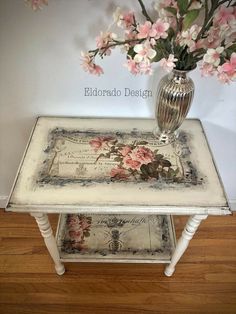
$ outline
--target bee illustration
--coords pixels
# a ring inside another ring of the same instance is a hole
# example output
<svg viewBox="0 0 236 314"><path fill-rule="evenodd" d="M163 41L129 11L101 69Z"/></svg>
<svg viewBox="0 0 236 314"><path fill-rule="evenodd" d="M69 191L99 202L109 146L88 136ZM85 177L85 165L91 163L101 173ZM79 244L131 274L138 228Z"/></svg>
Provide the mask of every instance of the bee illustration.
<svg viewBox="0 0 236 314"><path fill-rule="evenodd" d="M114 229L109 232L107 232L107 236L110 236L110 238L107 243L109 246L109 250L114 254L120 250L121 250L123 243L124 242L120 239L121 235L124 232L120 232L118 229Z"/></svg>
<svg viewBox="0 0 236 314"><path fill-rule="evenodd" d="M118 252L122 249L123 245L124 242L121 239L124 235L125 234L135 229L141 225L139 224L138 224L128 230L121 232L117 229L113 229L110 231L105 232L106 236L106 239L109 235L110 239L105 243L108 244L109 250L110 250L112 254L116 254Z"/></svg>

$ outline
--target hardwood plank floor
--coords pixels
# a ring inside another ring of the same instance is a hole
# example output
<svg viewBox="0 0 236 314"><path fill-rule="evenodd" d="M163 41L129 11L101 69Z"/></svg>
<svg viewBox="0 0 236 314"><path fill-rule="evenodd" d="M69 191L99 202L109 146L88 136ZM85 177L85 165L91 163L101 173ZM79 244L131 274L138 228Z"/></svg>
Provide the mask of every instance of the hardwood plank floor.
<svg viewBox="0 0 236 314"><path fill-rule="evenodd" d="M0 209L0 314L12 313L17 314L74 313L105 314L154 313L236 313L236 215L224 217L210 217L203 223L177 267L176 272L171 279L163 275L164 265L158 264L120 264L66 263L67 271L64 276L57 276L40 234L33 218L26 214L6 213ZM187 218L177 216L175 222L177 237L179 236ZM49 215L54 230L56 229L57 215Z"/></svg>

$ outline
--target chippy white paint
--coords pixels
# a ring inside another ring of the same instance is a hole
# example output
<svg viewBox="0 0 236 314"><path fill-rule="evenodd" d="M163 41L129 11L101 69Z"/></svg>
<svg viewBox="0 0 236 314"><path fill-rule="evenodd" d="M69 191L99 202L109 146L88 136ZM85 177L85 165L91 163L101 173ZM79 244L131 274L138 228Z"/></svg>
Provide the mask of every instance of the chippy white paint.
<svg viewBox="0 0 236 314"><path fill-rule="evenodd" d="M120 183L117 187L115 182L110 181L110 186L103 182L95 182L93 186L87 185L72 181L61 186L46 184L41 186L38 179L45 160L51 130L61 128L65 131L74 129L90 133L94 129L98 134L108 131L115 134L118 126L124 132L131 132L138 127L143 132L151 131L155 124L154 120L142 119L87 119L42 117L38 119L26 150L13 187L7 208L8 211L23 212L28 212L35 218L50 254L55 264L56 272L60 275L64 273L64 268L60 254L47 217L47 213L51 212L64 214L73 213L112 214L157 214L168 215L187 214L192 215L188 221L171 259L170 265L165 270L166 276L172 276L178 261L181 257L201 222L208 215L227 215L231 213L228 204L221 182L213 162L201 124L198 120L186 120L181 128L190 139L188 143L191 147L189 160L197 165L197 171L204 174L206 179L202 187L197 188L193 185L180 187L176 184L171 190L167 184L157 195L157 190L147 185L138 185L133 182ZM64 231L58 230L57 237ZM147 259L148 262L154 262L153 259ZM171 226L169 231L174 233ZM120 263L126 261L121 259Z"/></svg>
<svg viewBox="0 0 236 314"><path fill-rule="evenodd" d="M9 193L21 157L36 116L41 115L100 116L121 117L154 117L154 106L153 97L146 98L125 96L123 92L121 97L95 97L85 96L85 88L111 89L116 88L122 91L126 88L133 90L152 90L154 95L159 80L164 73L158 68L152 77L141 76L133 77L122 65L125 61L125 56L120 54L119 49L113 52L111 57L104 59L101 63L104 68L105 74L99 78L84 73L80 67L80 50L85 50L95 46L95 37L100 30L105 30L112 20L112 13L117 5L139 11L138 1L119 1L87 0L81 1L75 0L49 1L49 5L44 7L42 11L35 12L24 6L24 1L19 1L0 1L0 43L1 47L0 62L0 84L1 88L0 99L0 140L1 144L0 161L0 194L1 208L5 205L6 197ZM196 88L193 104L189 116L200 118L204 124L218 166L228 194L231 200L236 200L236 183L235 179L236 167L236 124L235 83L229 86L218 83L215 79L207 78L201 78L199 70L191 72Z"/></svg>
<svg viewBox="0 0 236 314"><path fill-rule="evenodd" d="M55 238L54 238L51 226L49 222L48 217L46 214L38 213L31 213L31 214L35 219L38 225L40 231L44 239L45 244L55 264L55 269L58 275L62 275L65 271L65 266L61 263L59 254Z"/></svg>

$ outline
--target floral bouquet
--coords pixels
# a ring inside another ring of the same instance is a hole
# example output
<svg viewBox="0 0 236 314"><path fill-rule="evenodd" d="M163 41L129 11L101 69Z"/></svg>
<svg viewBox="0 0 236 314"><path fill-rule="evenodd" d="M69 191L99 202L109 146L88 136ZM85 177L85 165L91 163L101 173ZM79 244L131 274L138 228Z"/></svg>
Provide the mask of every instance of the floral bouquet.
<svg viewBox="0 0 236 314"><path fill-rule="evenodd" d="M142 22L137 22L134 12L122 12L118 7L113 16L114 22L107 31L101 33L96 39L96 49L86 52L81 52L82 56L82 65L85 70L92 74L99 75L103 73L103 69L95 63L96 56L102 57L109 56L116 46L121 46L127 57L125 65L132 74L152 74L152 63L157 62L168 71L175 69L188 71L194 69L201 60L200 67L203 76L209 76L216 75L221 82L228 83L236 78L236 0L222 0L162 0L157 2L154 7L156 17L154 18L149 15L142 0L138 0L145 20ZM123 34L121 39L110 29L115 25L122 29Z"/></svg>

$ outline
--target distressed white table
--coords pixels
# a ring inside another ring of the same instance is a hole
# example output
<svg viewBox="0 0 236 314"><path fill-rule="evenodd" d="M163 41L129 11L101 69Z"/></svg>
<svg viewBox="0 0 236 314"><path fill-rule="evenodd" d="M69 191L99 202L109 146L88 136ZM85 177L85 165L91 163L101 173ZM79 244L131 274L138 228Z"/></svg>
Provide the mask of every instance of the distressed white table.
<svg viewBox="0 0 236 314"><path fill-rule="evenodd" d="M65 270L63 261L133 262L151 262L168 263L164 273L171 277L178 261L184 252L202 220L209 215L227 215L231 212L203 130L199 120L186 120L183 125L177 142L164 146L158 146L152 132L156 121L147 119L89 119L54 117L39 117L36 122L14 183L6 210L17 212L29 212L36 220L49 252L55 264L57 274L62 275ZM176 246L172 215L191 215ZM54 238L47 214L59 212L60 216L56 238Z"/></svg>

